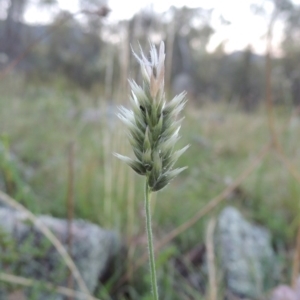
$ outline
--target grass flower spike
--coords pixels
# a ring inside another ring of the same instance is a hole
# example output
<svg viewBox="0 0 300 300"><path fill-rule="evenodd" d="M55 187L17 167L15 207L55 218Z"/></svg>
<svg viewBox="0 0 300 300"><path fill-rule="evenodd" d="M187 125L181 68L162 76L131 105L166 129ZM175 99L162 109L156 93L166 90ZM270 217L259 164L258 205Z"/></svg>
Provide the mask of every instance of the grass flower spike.
<svg viewBox="0 0 300 300"><path fill-rule="evenodd" d="M165 70L164 66L165 54L164 42L161 42L158 53L154 45L151 45L149 61L141 50L141 58L134 53L141 66L143 81L142 86L137 85L135 81L130 81L132 92L130 100L132 106L132 110L121 107L119 117L128 129L128 137L135 155L135 159L116 154L118 158L124 161L138 174L146 176L150 191L154 192L163 188L185 168L173 169L174 165L180 156L189 146L175 152L174 147L179 138L179 130L182 119L178 120L178 115L184 107L186 102L185 97L185 93L181 93L169 102L165 102L164 83L164 76Z"/></svg>
<svg viewBox="0 0 300 300"><path fill-rule="evenodd" d="M162 41L158 53L154 45L150 44L150 60L147 59L141 49L141 58L134 53L141 66L143 81L142 86L137 85L135 81L130 81L132 92L130 100L132 105L132 111L121 106L119 117L128 129L128 137L136 158L134 159L116 153L116 156L127 163L138 174L146 176L145 187L145 204L146 224L148 243L151 281L154 300L159 300L156 275L154 251L151 224L150 199L151 192L155 192L160 190L166 186L176 176L186 168L181 168L173 169L174 165L180 156L189 147L187 146L175 152L174 147L179 138L179 132L181 121L178 117L186 102L185 97L185 93L178 95L169 102L165 102L164 83L164 75L165 71L164 67L165 53L164 43Z"/></svg>

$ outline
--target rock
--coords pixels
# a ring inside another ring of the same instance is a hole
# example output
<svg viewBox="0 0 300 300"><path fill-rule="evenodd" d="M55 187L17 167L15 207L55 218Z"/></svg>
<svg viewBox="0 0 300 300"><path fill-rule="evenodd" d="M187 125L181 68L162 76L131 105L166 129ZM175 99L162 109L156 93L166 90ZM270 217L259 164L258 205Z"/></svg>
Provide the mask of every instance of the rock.
<svg viewBox="0 0 300 300"><path fill-rule="evenodd" d="M298 277L294 289L292 287L285 285L280 285L275 288L271 294L271 296L270 300L300 300L300 277Z"/></svg>
<svg viewBox="0 0 300 300"><path fill-rule="evenodd" d="M270 282L275 280L276 275L275 264L275 255L271 245L271 237L269 232L264 228L259 226L253 225L246 220L236 208L231 207L227 207L220 213L216 234L216 241L218 250L221 258L221 262L224 273L226 285L230 292L238 296L253 299L260 297L263 292L265 287L271 284Z"/></svg>
<svg viewBox="0 0 300 300"><path fill-rule="evenodd" d="M291 287L284 285L279 285L273 292L271 298L271 300L299 300L296 293Z"/></svg>
<svg viewBox="0 0 300 300"><path fill-rule="evenodd" d="M54 284L59 285L66 286L66 284L69 272L64 262L54 247L26 218L24 213L4 208L0 208L0 270L4 267L10 273L28 278L48 281ZM72 226L72 257L80 272L87 286L92 293L95 289L99 279L104 272L111 258L116 255L120 248L120 241L116 233L111 231L101 229L99 226L80 220L74 220ZM38 217L38 221L44 223L55 235L62 243L67 250L68 246L67 221L44 215ZM50 298L44 295L34 299L63 299L62 297ZM1 240L10 240L5 244ZM3 239L3 233L6 233L6 238ZM3 258L6 254L5 262ZM8 255L12 256L11 260Z"/></svg>

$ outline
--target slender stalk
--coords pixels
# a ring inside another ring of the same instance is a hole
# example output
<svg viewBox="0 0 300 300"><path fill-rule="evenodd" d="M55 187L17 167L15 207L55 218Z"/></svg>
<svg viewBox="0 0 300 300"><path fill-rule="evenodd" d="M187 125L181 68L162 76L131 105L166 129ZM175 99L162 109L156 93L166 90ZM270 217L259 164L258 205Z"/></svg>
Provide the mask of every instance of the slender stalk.
<svg viewBox="0 0 300 300"><path fill-rule="evenodd" d="M159 300L158 293L157 280L156 276L155 261L154 252L153 241L151 223L150 199L151 192L148 184L148 180L146 178L145 187L145 203L146 221L146 225L148 244L149 258L151 277L151 282L154 298L154 300Z"/></svg>
<svg viewBox="0 0 300 300"><path fill-rule="evenodd" d="M67 203L67 238L68 252L70 256L71 257L72 257L73 235L72 227L72 223L74 218L74 142L70 142L68 152L68 182ZM68 279L68 283L67 285L69 289L73 289L73 277L70 271L69 270ZM74 296L70 296L69 295L68 300L74 300Z"/></svg>

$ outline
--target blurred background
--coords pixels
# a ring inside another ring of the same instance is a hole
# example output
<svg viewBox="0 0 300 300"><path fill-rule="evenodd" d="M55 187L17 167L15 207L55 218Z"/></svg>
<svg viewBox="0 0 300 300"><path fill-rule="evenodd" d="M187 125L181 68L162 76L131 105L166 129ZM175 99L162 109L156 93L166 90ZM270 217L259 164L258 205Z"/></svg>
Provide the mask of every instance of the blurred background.
<svg viewBox="0 0 300 300"><path fill-rule="evenodd" d="M116 116L119 105L129 106L129 78L141 83L140 68L131 51L149 53L149 41L157 45L163 40L166 46L165 77L166 96L168 100L185 90L188 98L179 146L190 144L190 149L178 160L178 165L189 167L165 189L152 198L153 221L160 294L162 299L300 299L300 287L297 283L300 261L300 108L300 0L234 0L226 1L178 0L144 1L98 0L0 0L0 191L0 273L0 299L75 299L75 296L58 296L57 286L66 286L71 290L78 288L63 259L51 257L57 252L51 243L44 245L41 235L28 225L26 235L18 226L18 210L12 210L5 198L7 194L37 216L48 215L65 220L65 231L55 223L59 238L80 269L85 281L94 281L89 290L99 299L151 299L149 281L143 207L143 180L113 156L113 152L133 156L124 131ZM99 248L98 239L77 257L77 247L85 241L83 235L75 236L84 227L77 219L93 223L113 234L116 245L105 253L115 252L114 257L103 262L103 270L95 272L93 280L80 261L81 256L89 257L89 250ZM79 231L70 230L73 220ZM41 281L53 284L51 288Z"/></svg>

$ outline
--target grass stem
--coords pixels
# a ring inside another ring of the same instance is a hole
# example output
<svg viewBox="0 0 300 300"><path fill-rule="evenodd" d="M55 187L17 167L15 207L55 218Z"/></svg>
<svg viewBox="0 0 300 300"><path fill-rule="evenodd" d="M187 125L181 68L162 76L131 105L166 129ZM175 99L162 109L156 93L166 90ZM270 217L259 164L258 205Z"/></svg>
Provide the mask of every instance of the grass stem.
<svg viewBox="0 0 300 300"><path fill-rule="evenodd" d="M151 223L150 199L151 194L150 189L148 184L148 180L146 180L145 187L145 203L146 221L146 225L148 244L149 258L151 277L151 282L153 294L154 296L154 300L159 300L158 293L157 280L156 276L155 261L154 252L153 241Z"/></svg>

